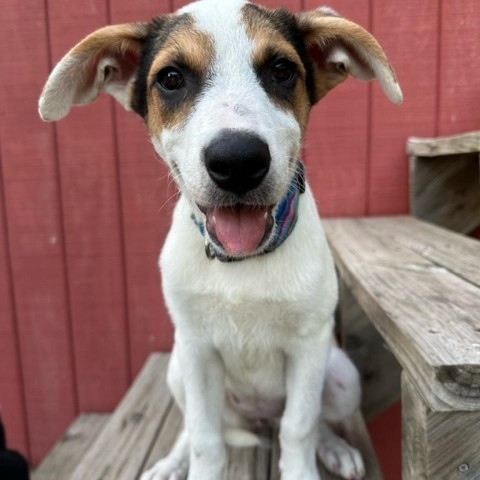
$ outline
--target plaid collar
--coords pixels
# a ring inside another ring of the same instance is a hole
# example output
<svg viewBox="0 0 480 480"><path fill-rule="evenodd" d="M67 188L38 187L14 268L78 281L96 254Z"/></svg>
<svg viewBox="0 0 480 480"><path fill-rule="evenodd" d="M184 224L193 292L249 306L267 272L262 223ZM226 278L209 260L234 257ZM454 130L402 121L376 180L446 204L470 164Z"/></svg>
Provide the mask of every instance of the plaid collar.
<svg viewBox="0 0 480 480"><path fill-rule="evenodd" d="M259 256L273 251L281 245L286 240L293 230L296 224L298 213L299 195L305 193L305 177L304 166L302 162L298 160L296 168L296 173L291 182L287 192L278 205L275 214L275 219L274 234L270 243L265 250L253 256ZM252 256L242 257L234 257L227 255L212 244L207 241L205 245L205 251L208 258L213 259L217 259L222 262L231 262L244 260ZM192 213L192 218L201 233L205 238L205 225L203 221L199 221Z"/></svg>

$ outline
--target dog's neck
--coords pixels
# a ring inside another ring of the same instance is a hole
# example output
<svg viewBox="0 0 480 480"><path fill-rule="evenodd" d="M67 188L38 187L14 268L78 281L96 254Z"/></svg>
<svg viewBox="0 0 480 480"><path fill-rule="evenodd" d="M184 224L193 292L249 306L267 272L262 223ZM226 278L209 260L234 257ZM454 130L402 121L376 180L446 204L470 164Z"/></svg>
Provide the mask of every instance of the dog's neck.
<svg viewBox="0 0 480 480"><path fill-rule="evenodd" d="M205 246L205 251L208 258L213 259L217 259L222 262L232 262L244 260L253 256L259 256L273 251L279 247L287 239L294 229L297 221L299 200L299 196L305 192L305 179L304 166L302 162L298 161L296 167L296 172L290 184L287 192L277 206L275 213L275 222L273 239L264 250L253 255L242 257L236 257L230 256L219 249L207 240ZM203 220L200 220L192 213L192 219L198 228L203 237L205 237L205 224Z"/></svg>

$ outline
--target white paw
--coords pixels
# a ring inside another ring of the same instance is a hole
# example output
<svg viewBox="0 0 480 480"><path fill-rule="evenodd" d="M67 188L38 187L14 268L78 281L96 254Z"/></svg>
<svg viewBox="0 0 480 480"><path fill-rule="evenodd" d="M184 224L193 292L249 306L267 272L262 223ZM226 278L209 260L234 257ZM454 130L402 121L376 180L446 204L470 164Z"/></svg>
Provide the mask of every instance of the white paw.
<svg viewBox="0 0 480 480"><path fill-rule="evenodd" d="M318 455L328 470L335 474L340 476L347 480L360 480L364 478L365 474L365 467L360 452L356 449L352 447L342 439L338 437L330 437L332 438L322 439L318 446Z"/></svg>
<svg viewBox="0 0 480 480"><path fill-rule="evenodd" d="M139 480L184 480L187 478L188 470L188 462L171 459L168 457L158 462L150 469L142 474Z"/></svg>

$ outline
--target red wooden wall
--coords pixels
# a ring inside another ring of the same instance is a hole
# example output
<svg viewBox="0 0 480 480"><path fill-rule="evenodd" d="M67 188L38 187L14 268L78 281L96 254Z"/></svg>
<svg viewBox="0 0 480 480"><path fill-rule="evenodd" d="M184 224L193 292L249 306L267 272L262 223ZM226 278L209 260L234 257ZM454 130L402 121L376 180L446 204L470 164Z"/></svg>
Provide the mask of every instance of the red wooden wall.
<svg viewBox="0 0 480 480"><path fill-rule="evenodd" d="M4 48L0 68L0 405L12 445L38 462L78 411L108 411L114 407L150 351L170 348L172 333L160 293L157 255L168 227L174 191L165 168L153 152L140 119L104 98L87 108L76 108L68 118L57 124L41 123L36 112L38 96L50 69L71 46L90 31L108 23L145 19L180 6L181 1L123 0L24 0L3 5L0 15L0 40ZM405 94L405 103L400 107L390 104L376 85L349 80L321 102L312 116L305 152L309 175L323 215L366 215L408 212L407 160L404 153L406 136L445 134L480 128L480 28L480 2L476 0L445 2L438 0L327 0L328 4L372 31L383 44L394 65ZM294 9L317 7L322 0L269 0L268 6L286 5Z"/></svg>

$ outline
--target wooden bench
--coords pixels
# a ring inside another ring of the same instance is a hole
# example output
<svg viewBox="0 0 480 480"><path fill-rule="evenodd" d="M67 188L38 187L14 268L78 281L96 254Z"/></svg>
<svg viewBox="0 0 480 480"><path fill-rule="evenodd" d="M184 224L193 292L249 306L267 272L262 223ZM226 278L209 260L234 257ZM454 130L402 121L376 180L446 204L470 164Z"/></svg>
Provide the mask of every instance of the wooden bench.
<svg viewBox="0 0 480 480"><path fill-rule="evenodd" d="M378 331L402 368L403 432L403 480L433 480L480 479L480 242L410 217L385 217L362 219L335 219L324 222L343 286L342 291L355 300ZM348 333L348 318L345 327Z"/></svg>

